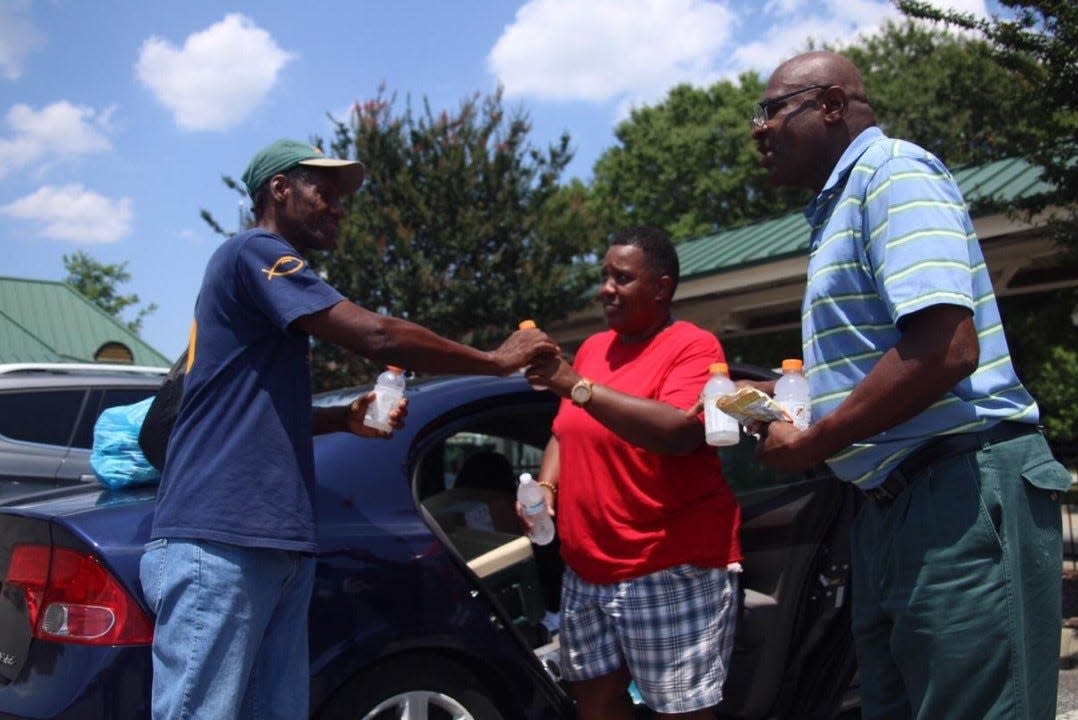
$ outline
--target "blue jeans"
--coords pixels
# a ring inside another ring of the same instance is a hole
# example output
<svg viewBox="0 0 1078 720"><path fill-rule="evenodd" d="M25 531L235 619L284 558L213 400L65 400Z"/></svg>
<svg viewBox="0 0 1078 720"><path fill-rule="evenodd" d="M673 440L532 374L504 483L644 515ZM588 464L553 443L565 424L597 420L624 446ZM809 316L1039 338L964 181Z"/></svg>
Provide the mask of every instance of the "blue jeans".
<svg viewBox="0 0 1078 720"><path fill-rule="evenodd" d="M309 715L308 608L314 580L314 558L298 553L182 539L160 539L147 544L140 566L140 578L146 599L157 618L153 646L152 715L155 720L225 720L233 718L296 720Z"/></svg>

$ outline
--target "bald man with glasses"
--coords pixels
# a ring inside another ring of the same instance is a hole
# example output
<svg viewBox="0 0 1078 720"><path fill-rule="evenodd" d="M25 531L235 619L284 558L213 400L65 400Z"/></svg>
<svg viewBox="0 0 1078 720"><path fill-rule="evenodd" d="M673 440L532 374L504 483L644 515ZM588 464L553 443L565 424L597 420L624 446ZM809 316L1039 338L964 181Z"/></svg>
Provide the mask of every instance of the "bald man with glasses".
<svg viewBox="0 0 1078 720"><path fill-rule="evenodd" d="M813 426L803 432L786 422L763 428L757 457L779 471L798 472L825 461L840 479L856 484L867 496L853 528L853 626L861 672L863 719L1044 719L1055 718L1061 614L1062 541L1059 496L1071 483L1070 475L1052 456L1040 429L1037 405L1015 374L988 272L964 200L945 165L913 143L888 138L878 127L860 72L847 58L827 51L796 56L774 70L752 120L752 133L772 185L806 187L817 194L805 212L812 229L806 293L802 310L803 357L812 395Z"/></svg>

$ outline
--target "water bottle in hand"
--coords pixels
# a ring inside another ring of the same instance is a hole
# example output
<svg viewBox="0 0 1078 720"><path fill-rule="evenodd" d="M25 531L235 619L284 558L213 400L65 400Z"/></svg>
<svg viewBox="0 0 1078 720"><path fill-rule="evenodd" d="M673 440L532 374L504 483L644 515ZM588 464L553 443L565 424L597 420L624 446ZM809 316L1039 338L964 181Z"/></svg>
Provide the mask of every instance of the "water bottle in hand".
<svg viewBox="0 0 1078 720"><path fill-rule="evenodd" d="M537 329L537 325L534 320L527 319L522 321L517 325L519 330ZM545 385L532 384L532 389L539 391L548 389Z"/></svg>
<svg viewBox="0 0 1078 720"><path fill-rule="evenodd" d="M774 392L774 399L782 406L798 429L805 430L809 427L811 420L811 402L808 382L802 373L803 362L799 359L784 359L782 363L783 374L776 382Z"/></svg>
<svg viewBox="0 0 1078 720"><path fill-rule="evenodd" d="M367 409L364 419L364 425L379 430L389 432L393 430L389 418L391 413L397 408L404 393L406 383L403 369L393 366L388 366L386 370L380 374L374 388L376 396Z"/></svg>
<svg viewBox="0 0 1078 720"><path fill-rule="evenodd" d="M523 473L520 477L517 493L517 499L520 503L531 524L531 529L528 534L532 542L537 545L547 545L553 540L555 532L553 521L547 510L544 489L533 478L530 473Z"/></svg>
<svg viewBox="0 0 1078 720"><path fill-rule="evenodd" d="M715 363L710 366L711 377L704 386L703 399L705 418L705 437L707 444L717 447L735 445L740 441L740 435L738 420L718 408L717 399L722 396L734 394L737 389L735 383L729 378L727 363Z"/></svg>

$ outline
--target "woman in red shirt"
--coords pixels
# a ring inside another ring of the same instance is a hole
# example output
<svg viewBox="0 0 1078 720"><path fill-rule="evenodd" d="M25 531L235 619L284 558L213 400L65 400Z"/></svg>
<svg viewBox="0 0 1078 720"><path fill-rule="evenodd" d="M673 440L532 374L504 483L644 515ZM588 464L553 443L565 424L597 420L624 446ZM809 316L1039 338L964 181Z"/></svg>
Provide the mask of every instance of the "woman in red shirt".
<svg viewBox="0 0 1078 720"><path fill-rule="evenodd" d="M562 357L548 356L527 370L528 381L548 387L563 398L538 479L547 490L551 514L556 506L565 570L561 603L562 668L582 720L631 719L630 682L634 680L646 704L661 717L709 718L720 698L732 646L741 550L739 540L740 512L715 450L705 444L702 417L690 412L706 382L710 364L726 360L716 336L670 314L679 274L678 256L665 231L641 226L617 234L604 258L599 295L609 329L589 337L580 348L572 366Z"/></svg>

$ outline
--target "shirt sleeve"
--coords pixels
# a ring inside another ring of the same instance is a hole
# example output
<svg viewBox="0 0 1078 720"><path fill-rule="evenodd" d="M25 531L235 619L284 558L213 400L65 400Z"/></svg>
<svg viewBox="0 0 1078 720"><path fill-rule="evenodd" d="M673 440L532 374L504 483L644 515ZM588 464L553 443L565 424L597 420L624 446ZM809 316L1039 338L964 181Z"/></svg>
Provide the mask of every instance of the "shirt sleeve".
<svg viewBox="0 0 1078 720"><path fill-rule="evenodd" d="M284 329L296 319L331 307L344 299L343 295L326 283L292 247L277 236L266 233L259 233L252 236L237 255L238 270L237 275L245 285L245 290L259 308L279 327Z"/></svg>
<svg viewBox="0 0 1078 720"><path fill-rule="evenodd" d="M973 270L969 243L977 243L964 200L951 175L937 159L927 155L922 158L897 157L889 159L880 166L867 187L863 209L866 255L880 295L896 326L903 317L933 305L948 304L974 309Z"/></svg>
<svg viewBox="0 0 1078 720"><path fill-rule="evenodd" d="M661 388L659 400L681 409L688 409L696 403L710 375L710 365L717 362L725 362L725 357L721 344L713 336L701 334L687 343L670 367Z"/></svg>

